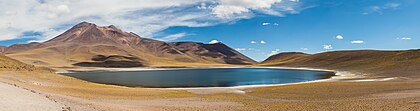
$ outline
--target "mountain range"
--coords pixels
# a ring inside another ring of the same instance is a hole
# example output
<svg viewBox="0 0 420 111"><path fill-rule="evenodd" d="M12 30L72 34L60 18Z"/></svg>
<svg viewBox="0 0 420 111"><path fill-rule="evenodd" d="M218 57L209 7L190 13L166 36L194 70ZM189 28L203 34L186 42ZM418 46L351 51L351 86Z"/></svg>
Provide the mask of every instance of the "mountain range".
<svg viewBox="0 0 420 111"><path fill-rule="evenodd" d="M166 42L143 37L131 32L125 32L112 25L108 26L98 26L95 24L86 22L82 22L74 26L70 29L50 40L43 42L33 42L26 44L17 44L6 47L0 47L0 53L29 64L44 66L64 67L73 66L100 67L127 67L150 66L169 66L209 64L217 65L224 64L254 64L257 62L233 49L221 42L212 44L208 44L193 42Z"/></svg>

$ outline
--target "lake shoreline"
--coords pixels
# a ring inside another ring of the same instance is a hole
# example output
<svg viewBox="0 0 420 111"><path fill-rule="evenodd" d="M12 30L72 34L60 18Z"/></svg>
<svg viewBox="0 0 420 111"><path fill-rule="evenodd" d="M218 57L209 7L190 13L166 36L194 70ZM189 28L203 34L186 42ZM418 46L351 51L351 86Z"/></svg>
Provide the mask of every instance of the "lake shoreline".
<svg viewBox="0 0 420 111"><path fill-rule="evenodd" d="M323 79L308 81L292 83L272 84L250 85L233 86L225 87L196 87L174 88L154 88L152 89L167 90L172 90L187 91L191 93L198 94L211 94L224 93L241 94L245 94L247 90L259 88L265 88L283 86L287 86L305 84L317 83L328 82L362 82L369 81L373 82L378 81L386 81L391 80L396 78L368 79L362 74L345 71L341 71L324 69L313 68L303 67L271 67L249 66L231 66L227 67L194 67L172 68L165 68L151 67L129 68L84 68L78 69L66 70L66 73L79 72L109 72L132 71L143 71L166 70L172 70L195 69L219 68L263 68L286 69L299 70L316 71L320 71L331 72L335 75L327 79ZM105 85L116 86L121 86L117 85L103 84ZM133 88L146 88L144 87L130 87ZM125 85L120 87L126 87Z"/></svg>
<svg viewBox="0 0 420 111"><path fill-rule="evenodd" d="M344 80L349 79L354 79L358 78L361 79L362 77L348 72L331 70L324 69L308 68L304 68L284 67L252 67L255 68L265 68L286 69L300 70L317 71L321 71L332 72L336 75L326 79L322 79L310 81L292 83L276 84L255 85L244 85L240 86L222 87L205 87L185 88L166 88L164 89L171 90L185 90L192 93L199 94L209 94L224 93L245 94L246 90L257 88L275 87L280 86L296 85L301 84L306 84L324 82L335 82Z"/></svg>
<svg viewBox="0 0 420 111"><path fill-rule="evenodd" d="M363 78L362 76L358 76L354 74L347 72L331 70L311 68L306 68L284 67L265 67L251 66L253 67L247 66L237 66L233 67L194 67L172 68L163 68L151 67L129 68L84 68L67 70L63 72L56 72L59 73L63 73L86 72L117 72L124 71L122 72L129 71L145 71L168 70L174 70L193 69L197 69L220 68L262 68L285 69L297 70L314 71L323 71L327 72L334 73L334 76L332 76L327 79L323 79L308 81L292 83L272 84L249 85L232 86L224 87L195 87L173 88L157 88L155 89L168 90L185 90L192 93L198 94L221 93L243 93L244 91L245 90L255 88L267 87L282 86L288 85L305 84L319 82L331 82L344 80L349 79ZM132 87L135 88L146 88L144 87ZM112 85L110 84L104 84L107 85ZM126 86L121 86L124 87L128 87ZM119 86L121 85L116 85Z"/></svg>

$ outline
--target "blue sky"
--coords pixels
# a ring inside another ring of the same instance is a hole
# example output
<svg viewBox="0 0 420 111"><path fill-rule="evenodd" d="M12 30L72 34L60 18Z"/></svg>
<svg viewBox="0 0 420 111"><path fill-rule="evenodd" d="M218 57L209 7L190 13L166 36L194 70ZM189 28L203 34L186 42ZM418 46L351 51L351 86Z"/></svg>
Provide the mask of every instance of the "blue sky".
<svg viewBox="0 0 420 111"><path fill-rule="evenodd" d="M251 19L241 20L231 24L226 24L208 27L193 28L185 27L173 27L164 31L172 33L183 32L190 33L186 37L173 41L195 41L206 42L215 39L223 42L233 47L238 48L245 54L257 60L263 60L272 52L278 52L299 51L309 53L314 53L333 50L373 49L390 50L420 48L419 40L420 32L420 14L418 13L420 4L416 1L397 1L375 0L362 0L358 1L354 0L324 0L326 1L313 2L309 4L314 6L297 14L290 14L285 17L270 16L264 15ZM386 7L393 4L397 4L400 6L374 10L370 8L374 7ZM323 45L331 45L333 49L324 49ZM351 43L351 41L363 41L363 43L357 44ZM341 35L344 39L336 39L337 35ZM258 43L265 40L266 44ZM261 25L264 23L271 23L268 25ZM252 45L251 41L258 42Z"/></svg>
<svg viewBox="0 0 420 111"><path fill-rule="evenodd" d="M412 49L420 48L420 15L418 11L420 10L420 2L416 0L294 0L290 1L260 0L266 3L258 3L254 1L249 1L245 3L241 1L229 0L210 1L205 0L195 3L190 3L188 0L183 3L168 3L168 6L163 6L157 5L151 9L143 6L131 6L134 7L142 7L132 11L128 11L129 15L117 16L114 17L102 16L97 12L87 13L80 13L79 15L67 20L60 19L61 16L68 18L66 14L72 14L73 11L72 4L56 5L58 9L64 9L59 13L54 13L53 17L58 17L57 22L51 23L47 21L39 23L48 25L40 30L29 27L17 26L15 30L17 34L10 39L6 39L7 35L14 35L12 34L1 34L0 45L5 46L16 43L25 43L29 41L40 41L48 39L62 32L71 26L83 20L103 25L115 24L116 26L125 30L135 32L145 37L153 38L171 42L184 41L208 42L214 40L220 41L236 49L254 59L259 61L263 60L272 54L282 52L297 51L309 53L314 53L337 50L372 49L389 50ZM149 16L151 21L144 21L138 22L128 21L140 17L147 19ZM153 6L156 4L151 4L148 6ZM121 11L116 9L116 13ZM120 7L128 6L127 4Z"/></svg>

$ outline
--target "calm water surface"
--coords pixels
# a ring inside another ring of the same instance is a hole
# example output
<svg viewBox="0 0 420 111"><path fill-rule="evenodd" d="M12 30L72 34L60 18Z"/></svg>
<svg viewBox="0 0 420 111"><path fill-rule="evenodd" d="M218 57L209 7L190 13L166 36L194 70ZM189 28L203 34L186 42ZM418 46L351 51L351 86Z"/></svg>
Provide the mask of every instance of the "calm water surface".
<svg viewBox="0 0 420 111"><path fill-rule="evenodd" d="M67 73L62 75L69 76L96 83L97 83L126 86L133 87L158 87L162 88L177 87L223 87L247 85L277 84L292 83L324 79L330 78L333 74L331 72L319 71L297 70L286 69L264 68L209 68L207 69L189 69L167 70L141 71L112 72L89 72Z"/></svg>

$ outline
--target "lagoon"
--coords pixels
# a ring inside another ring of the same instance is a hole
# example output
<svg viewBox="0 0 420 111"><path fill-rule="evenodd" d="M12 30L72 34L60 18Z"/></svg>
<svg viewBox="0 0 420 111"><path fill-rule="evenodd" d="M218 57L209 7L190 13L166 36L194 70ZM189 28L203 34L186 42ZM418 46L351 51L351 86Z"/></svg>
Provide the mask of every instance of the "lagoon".
<svg viewBox="0 0 420 111"><path fill-rule="evenodd" d="M132 71L110 72L85 72L65 73L61 74L64 75L80 79L91 82L104 84L134 87L163 88L174 88L197 87L227 87L249 85L260 85L281 84L303 82L323 79L327 79L334 75L334 72L287 69L271 68L196 68L194 69L152 70L142 71Z"/></svg>

